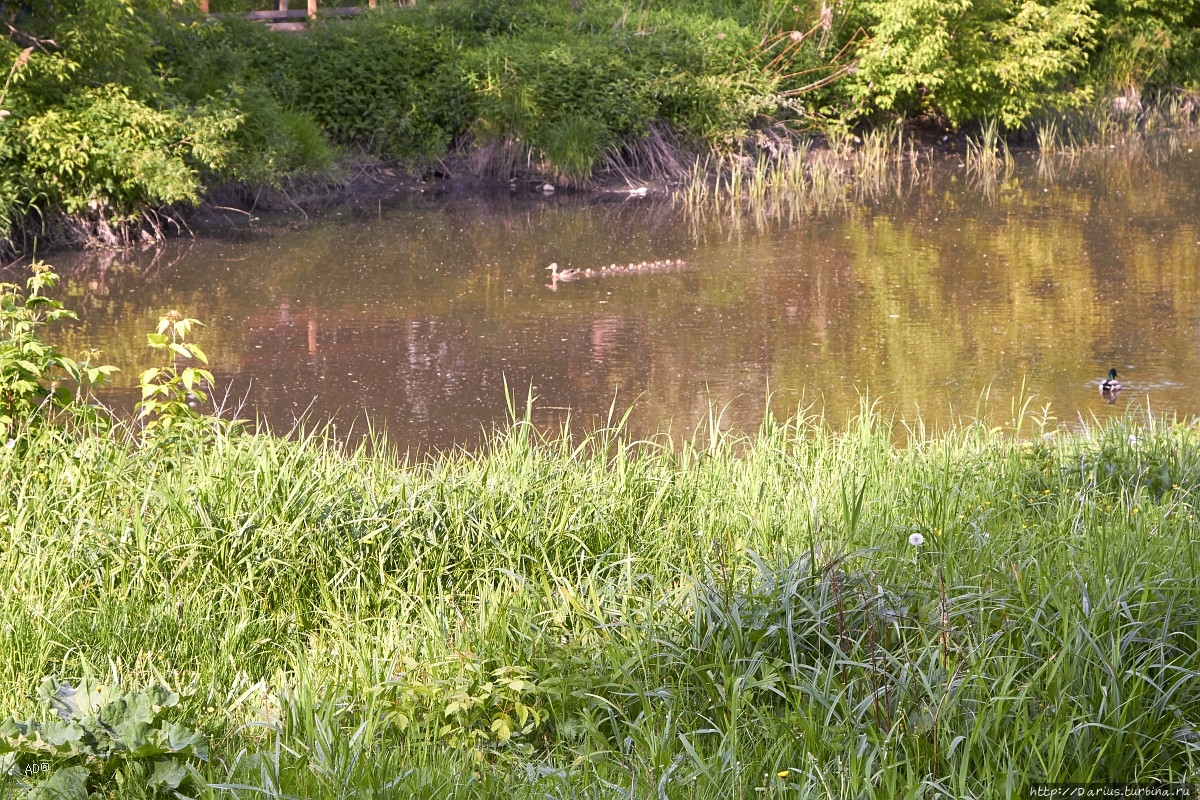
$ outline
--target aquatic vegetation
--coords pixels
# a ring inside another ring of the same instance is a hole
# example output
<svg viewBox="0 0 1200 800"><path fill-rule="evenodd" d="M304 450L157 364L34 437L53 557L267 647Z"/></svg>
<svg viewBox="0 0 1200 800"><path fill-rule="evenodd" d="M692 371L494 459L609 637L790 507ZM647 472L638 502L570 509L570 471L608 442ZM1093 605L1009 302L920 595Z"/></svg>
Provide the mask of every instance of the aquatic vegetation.
<svg viewBox="0 0 1200 800"><path fill-rule="evenodd" d="M745 212L761 218L787 219L800 214L826 214L855 203L873 202L887 196L902 196L929 174L923 163L930 159L929 153L920 153L900 124L890 124L869 131L860 137L829 137L822 148L806 137L783 137L767 140L771 143L754 156L739 154L698 160L673 197L689 211L739 217Z"/></svg>
<svg viewBox="0 0 1200 800"><path fill-rule="evenodd" d="M968 172L985 181L994 182L1001 173L1007 174L1012 170L1014 163L1012 154L1005 139L1001 134L997 122L993 120L985 120L980 129L979 138L968 136L965 161Z"/></svg>

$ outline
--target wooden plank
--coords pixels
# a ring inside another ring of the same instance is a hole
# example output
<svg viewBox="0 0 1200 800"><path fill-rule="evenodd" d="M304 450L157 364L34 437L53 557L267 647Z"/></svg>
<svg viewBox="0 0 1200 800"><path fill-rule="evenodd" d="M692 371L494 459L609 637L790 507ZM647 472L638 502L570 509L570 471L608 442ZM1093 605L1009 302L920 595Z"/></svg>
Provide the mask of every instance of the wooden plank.
<svg viewBox="0 0 1200 800"><path fill-rule="evenodd" d="M244 17L250 20L263 20L280 21L288 19L303 19L307 17L307 12L303 10L290 10L284 9L280 10L261 11L247 12Z"/></svg>
<svg viewBox="0 0 1200 800"><path fill-rule="evenodd" d="M307 22L274 22L272 23L266 23L268 27L274 30L284 32L293 32L302 33L307 30Z"/></svg>
<svg viewBox="0 0 1200 800"><path fill-rule="evenodd" d="M199 0L199 5L201 13L205 14L209 14L209 0Z"/></svg>
<svg viewBox="0 0 1200 800"><path fill-rule="evenodd" d="M236 13L232 12L209 14L214 19L241 18L281 25L285 24L289 20L296 20L315 19L318 0L307 0L307 9L288 9L288 0L280 0L281 9ZM368 9L362 7L337 7L320 9L321 16L351 16L363 13ZM293 30L297 28L276 28L282 30ZM200 0L206 4L209 0Z"/></svg>

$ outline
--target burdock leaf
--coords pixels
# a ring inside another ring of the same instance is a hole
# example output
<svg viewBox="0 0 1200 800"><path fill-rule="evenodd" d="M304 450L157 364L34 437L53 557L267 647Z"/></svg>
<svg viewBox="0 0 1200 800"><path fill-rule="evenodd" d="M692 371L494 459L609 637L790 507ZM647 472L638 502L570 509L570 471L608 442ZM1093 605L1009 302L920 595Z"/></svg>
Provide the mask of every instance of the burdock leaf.
<svg viewBox="0 0 1200 800"><path fill-rule="evenodd" d="M88 796L86 781L88 774L87 770L81 766L74 766L57 769L53 772L48 779L35 787L27 795L27 800L87 800Z"/></svg>
<svg viewBox="0 0 1200 800"><path fill-rule="evenodd" d="M153 769L147 780L148 786L162 786L172 789L177 789L190 776L185 764L179 761L167 758L161 758L153 760Z"/></svg>

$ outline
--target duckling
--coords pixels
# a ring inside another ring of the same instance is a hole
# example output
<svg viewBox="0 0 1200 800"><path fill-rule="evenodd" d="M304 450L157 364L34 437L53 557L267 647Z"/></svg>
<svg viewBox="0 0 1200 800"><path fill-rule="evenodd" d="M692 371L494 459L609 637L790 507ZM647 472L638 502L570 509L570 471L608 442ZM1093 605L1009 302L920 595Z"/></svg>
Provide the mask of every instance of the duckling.
<svg viewBox="0 0 1200 800"><path fill-rule="evenodd" d="M1101 381L1100 386L1100 393L1106 397L1112 396L1122 388L1121 383L1117 381L1117 370L1113 368L1109 370L1107 379Z"/></svg>
<svg viewBox="0 0 1200 800"><path fill-rule="evenodd" d="M550 277L552 281L568 281L576 279L581 276L581 270L573 268L564 270L560 270L557 263L553 261L546 269L551 271Z"/></svg>

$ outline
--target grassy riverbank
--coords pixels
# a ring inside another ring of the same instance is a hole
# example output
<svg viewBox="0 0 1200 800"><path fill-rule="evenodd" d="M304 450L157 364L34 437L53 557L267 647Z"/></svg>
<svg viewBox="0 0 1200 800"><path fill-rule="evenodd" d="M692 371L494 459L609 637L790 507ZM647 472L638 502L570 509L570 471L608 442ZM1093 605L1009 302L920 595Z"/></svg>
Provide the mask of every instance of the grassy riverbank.
<svg viewBox="0 0 1200 800"><path fill-rule="evenodd" d="M211 746L202 781L244 788L191 788L189 796L292 797L1017 797L1028 781L1194 780L1200 755L1200 595L1196 523L1200 444L1196 426L1120 421L1072 434L1045 429L1020 408L1010 422L970 424L935 438L911 430L905 447L894 446L894 427L867 409L841 431L808 417L769 422L748 438L704 431L694 442L630 442L616 429L581 439L541 438L523 421L493 436L483 450L406 464L383 447L350 451L315 436L292 439L227 433L147 447L126 429L72 425L19 432L0 459L0 709L24 719L48 714L33 697L43 674L134 687L163 682L183 695L169 716L204 733ZM98 787L110 797L139 797L145 783L128 771Z"/></svg>
<svg viewBox="0 0 1200 800"><path fill-rule="evenodd" d="M987 131L1028 136L1035 122L1053 149L1097 126L1138 127L1151 106L1177 104L1175 117L1195 119L1200 85L1200 8L1194 3L1002 2L964 7L954 1L798 4L782 0L659 0L632 5L611 0L436 0L318 24L303 36L286 36L238 19L202 18L171 0L75 0L21 4L0 47L7 70L0 103L0 245L9 252L32 250L35 240L99 240L113 245L178 227L178 213L220 187L249 206L268 188L296 179L345 180L336 165L378 158L399 160L420 174L444 175L449 160L491 180L521 175L579 187L599 171L684 178L703 159L774 157L816 134L829 140L835 153L858 132L900 120L916 120L940 133Z"/></svg>

